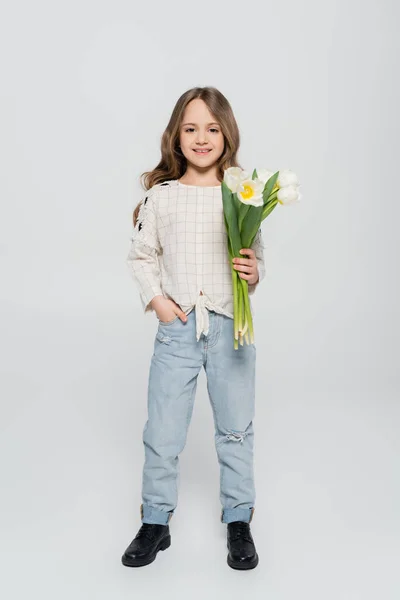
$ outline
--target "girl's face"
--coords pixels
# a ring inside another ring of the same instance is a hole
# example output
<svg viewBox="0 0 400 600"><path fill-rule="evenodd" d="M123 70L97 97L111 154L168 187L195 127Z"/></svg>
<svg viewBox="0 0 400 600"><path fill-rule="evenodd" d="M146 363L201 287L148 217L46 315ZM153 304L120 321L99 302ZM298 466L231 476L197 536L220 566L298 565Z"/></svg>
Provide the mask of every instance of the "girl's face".
<svg viewBox="0 0 400 600"><path fill-rule="evenodd" d="M187 106L185 110L180 128L180 144L182 152L189 164L197 169L201 168L207 170L217 161L224 151L224 137L219 123L215 121L215 117L210 113L207 106L203 100L199 99L193 99Z"/></svg>

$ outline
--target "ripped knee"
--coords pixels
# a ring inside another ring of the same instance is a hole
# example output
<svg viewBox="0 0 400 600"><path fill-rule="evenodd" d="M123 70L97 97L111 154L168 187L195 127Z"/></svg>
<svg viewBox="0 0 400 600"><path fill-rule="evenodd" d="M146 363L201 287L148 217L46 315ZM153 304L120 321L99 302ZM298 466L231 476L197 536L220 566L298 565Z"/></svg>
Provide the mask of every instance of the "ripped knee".
<svg viewBox="0 0 400 600"><path fill-rule="evenodd" d="M232 431L225 435L226 440L228 440L242 443L247 433L246 431L242 432L238 431Z"/></svg>
<svg viewBox="0 0 400 600"><path fill-rule="evenodd" d="M246 429L247 430L242 431L230 429L224 434L220 434L221 440L222 441L230 441L242 443L247 435L250 433L250 428L252 424L251 422Z"/></svg>

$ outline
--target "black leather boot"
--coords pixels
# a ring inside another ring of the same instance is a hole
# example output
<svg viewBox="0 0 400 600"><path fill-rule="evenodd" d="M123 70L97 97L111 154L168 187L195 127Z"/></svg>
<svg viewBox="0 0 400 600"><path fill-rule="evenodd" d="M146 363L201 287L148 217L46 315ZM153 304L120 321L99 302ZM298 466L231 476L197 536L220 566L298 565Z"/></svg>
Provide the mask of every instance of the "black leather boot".
<svg viewBox="0 0 400 600"><path fill-rule="evenodd" d="M169 525L165 525L142 523L142 524L137 534L122 556L122 565L134 567L147 565L155 560L158 551L167 549L171 543L171 538L169 529Z"/></svg>
<svg viewBox="0 0 400 600"><path fill-rule="evenodd" d="M257 566L259 559L255 547L251 532L249 523L241 521L236 521L227 524L227 544L229 552L227 558L228 565L232 568L237 569L251 569Z"/></svg>

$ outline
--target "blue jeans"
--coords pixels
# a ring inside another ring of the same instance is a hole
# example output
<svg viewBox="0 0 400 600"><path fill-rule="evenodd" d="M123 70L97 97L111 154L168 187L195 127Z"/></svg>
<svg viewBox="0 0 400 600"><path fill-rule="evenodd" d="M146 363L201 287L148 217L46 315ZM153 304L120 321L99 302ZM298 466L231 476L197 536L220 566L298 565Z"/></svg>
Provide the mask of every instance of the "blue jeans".
<svg viewBox="0 0 400 600"><path fill-rule="evenodd" d="M185 446L194 403L198 375L203 365L206 373L208 394L213 412L215 430L215 446L220 467L220 500L222 505L221 522L243 521L250 522L254 513L255 493L253 463L253 422L255 407L255 377L256 349L254 344L241 346L235 351L233 344L233 319L209 310L210 327L207 336L202 333L200 340L196 341L195 307L187 316L187 322L183 323L179 317L167 323L160 321L155 339L149 374L148 395L148 417L143 433L145 460L143 471L141 517L143 523L168 524L177 505L178 491L179 455Z"/></svg>

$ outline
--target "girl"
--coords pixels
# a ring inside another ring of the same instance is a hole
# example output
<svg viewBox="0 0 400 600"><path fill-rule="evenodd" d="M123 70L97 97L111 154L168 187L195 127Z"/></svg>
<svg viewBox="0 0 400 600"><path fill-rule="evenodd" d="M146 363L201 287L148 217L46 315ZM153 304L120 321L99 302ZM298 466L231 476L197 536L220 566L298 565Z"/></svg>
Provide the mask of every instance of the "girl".
<svg viewBox="0 0 400 600"><path fill-rule="evenodd" d="M253 465L253 431L256 349L254 344L240 346L235 350L233 344L233 302L232 279L222 201L221 182L226 168L239 165L236 157L239 145L239 132L230 104L220 91L213 87L196 87L185 92L177 101L161 142L161 159L155 170L145 173L146 196L133 213L134 234L127 262L138 288L144 312L155 312L158 322L148 381L148 417L143 433L145 456L142 484L141 528L121 558L125 566L143 566L155 560L158 550L165 550L170 544L169 522L177 505L179 456L184 448L193 408L198 374L204 366L215 425L215 445L220 467L221 522L227 523L228 563L232 568L249 569L258 565L258 557L250 529L255 500ZM240 250L244 257L233 259L234 267L248 283L250 296L265 275L262 237L260 228L252 247Z"/></svg>

